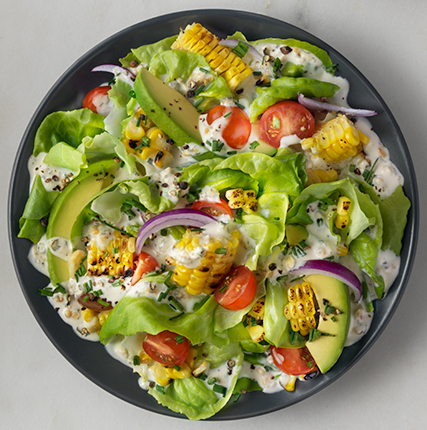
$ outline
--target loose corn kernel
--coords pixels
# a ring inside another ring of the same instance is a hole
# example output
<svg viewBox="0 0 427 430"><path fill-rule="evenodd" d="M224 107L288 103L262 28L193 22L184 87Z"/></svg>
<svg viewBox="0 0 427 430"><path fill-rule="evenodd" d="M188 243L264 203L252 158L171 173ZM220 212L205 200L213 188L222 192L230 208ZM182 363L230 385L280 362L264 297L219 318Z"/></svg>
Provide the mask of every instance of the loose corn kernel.
<svg viewBox="0 0 427 430"><path fill-rule="evenodd" d="M94 318L97 317L99 312L95 311L91 309L85 308L87 309L82 310L82 316L84 320L84 321L89 322Z"/></svg>
<svg viewBox="0 0 427 430"><path fill-rule="evenodd" d="M225 197L227 198L229 207L233 209L237 209L242 208L245 212L249 213L253 213L258 211L258 203L256 193L254 190L244 190L240 188L235 189L231 189L226 191Z"/></svg>
<svg viewBox="0 0 427 430"><path fill-rule="evenodd" d="M110 276L123 276L129 271L133 271L133 254L135 250L135 238L133 237L122 236L117 230L114 234L114 239L110 240L106 247L102 248L98 247L96 237L92 238L87 247L88 251L87 266L88 275L93 276L109 275Z"/></svg>
<svg viewBox="0 0 427 430"><path fill-rule="evenodd" d="M153 162L157 167L162 168L169 166L173 162L173 157L168 149L169 145L167 142L168 140L167 136L157 127L154 127L146 131L149 144L144 146L136 151L137 156L144 160L151 159L153 160Z"/></svg>
<svg viewBox="0 0 427 430"><path fill-rule="evenodd" d="M205 360L200 364L193 370L193 376L197 377L201 375L203 373L207 371L209 367L209 363Z"/></svg>
<svg viewBox="0 0 427 430"><path fill-rule="evenodd" d="M304 139L301 143L302 149L310 152L317 157L323 158L328 163L343 161L360 153L362 149L362 145L366 145L369 141L369 138L356 128L352 122L344 115L338 115L337 117L321 125L311 137Z"/></svg>
<svg viewBox="0 0 427 430"><path fill-rule="evenodd" d="M236 231L232 233L230 238L225 245L221 241L210 238L209 242L200 247L199 233L187 230L182 239L176 246L179 250L186 250L190 252L197 248L201 247L204 255L198 268L189 268L178 261L172 276L172 281L178 285L186 288L187 292L193 295L198 295L211 289L219 284L220 280L229 272L233 263L239 242L240 237L240 233ZM215 252L221 248L221 253Z"/></svg>
<svg viewBox="0 0 427 430"><path fill-rule="evenodd" d="M194 368L197 357L197 350L194 348L190 348L186 358L185 360L185 364L186 362L192 371Z"/></svg>
<svg viewBox="0 0 427 430"><path fill-rule="evenodd" d="M162 366L160 363L153 361L151 368L153 372L155 379L156 379L156 383L162 386L166 386L169 385L171 378L168 373L166 369L166 367Z"/></svg>
<svg viewBox="0 0 427 430"><path fill-rule="evenodd" d="M198 53L205 57L212 69L222 76L223 76L231 90L235 91L237 87L244 79L252 74L252 69L245 64L242 59L228 48L219 44L220 39L211 33L199 23L195 23L182 30L171 48Z"/></svg>
<svg viewBox="0 0 427 430"><path fill-rule="evenodd" d="M333 182L337 180L338 175L337 171L333 169L323 170L319 170L307 169L308 179L306 186L308 186L317 183L324 183Z"/></svg>
<svg viewBox="0 0 427 430"><path fill-rule="evenodd" d="M295 386L297 378L297 376L293 375L289 375L289 379L287 383L284 388L285 388L286 391L293 391L295 390Z"/></svg>
<svg viewBox="0 0 427 430"><path fill-rule="evenodd" d="M189 377L192 373L191 369L188 364L185 362L179 366L181 370L178 370L173 367L165 367L166 373L171 379L183 379Z"/></svg>
<svg viewBox="0 0 427 430"><path fill-rule="evenodd" d="M264 336L264 329L262 325L257 325L253 326L249 325L246 327L249 333L249 334L254 342L259 342L263 340Z"/></svg>
<svg viewBox="0 0 427 430"><path fill-rule="evenodd" d="M105 322L108 317L108 316L111 311L107 310L109 311L103 311L99 312L98 316L98 320L101 327L103 326Z"/></svg>
<svg viewBox="0 0 427 430"><path fill-rule="evenodd" d="M316 309L313 290L308 282L304 282L288 289L287 296L288 294L288 303L285 307L284 313L286 318L290 321L292 330L296 332L300 332L302 336L307 335L311 329L316 328L317 324L315 317Z"/></svg>
<svg viewBox="0 0 427 430"><path fill-rule="evenodd" d="M350 209L351 201L348 197L344 196L341 196L338 201L337 206L337 211L338 215L347 215Z"/></svg>
<svg viewBox="0 0 427 430"><path fill-rule="evenodd" d="M348 251L349 250L347 245L343 244L339 244L337 247L337 255L339 256L343 256L347 255Z"/></svg>
<svg viewBox="0 0 427 430"><path fill-rule="evenodd" d="M335 226L339 229L344 229L348 226L349 220L349 215L338 215L335 220L334 222Z"/></svg>
<svg viewBox="0 0 427 430"><path fill-rule="evenodd" d="M140 359L140 362L144 364L147 364L152 361L151 357L147 354L146 355L145 351L141 351L138 355Z"/></svg>

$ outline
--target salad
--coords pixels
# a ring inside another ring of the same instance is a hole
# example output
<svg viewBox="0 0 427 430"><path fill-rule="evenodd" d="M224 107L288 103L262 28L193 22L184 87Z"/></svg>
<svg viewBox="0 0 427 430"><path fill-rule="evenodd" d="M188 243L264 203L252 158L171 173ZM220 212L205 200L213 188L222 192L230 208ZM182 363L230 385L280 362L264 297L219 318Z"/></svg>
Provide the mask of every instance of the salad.
<svg viewBox="0 0 427 430"><path fill-rule="evenodd" d="M346 348L361 339L375 317L375 300L383 300L398 274L403 235L410 203L403 190L404 179L367 118L382 113L348 106L349 84L325 51L304 41L292 39L268 39L248 41L241 32L222 40L198 23L192 23L173 36L134 49L117 64L101 64L93 72L111 72L111 80L90 91L82 101L82 109L50 113L39 126L28 165L31 177L30 194L20 221L19 237L33 241L28 260L51 281L38 292L48 298L56 312L83 339L103 343L108 353L138 374L138 384L162 405L193 420L207 419L250 391L262 390L265 394L294 389L330 371Z"/></svg>

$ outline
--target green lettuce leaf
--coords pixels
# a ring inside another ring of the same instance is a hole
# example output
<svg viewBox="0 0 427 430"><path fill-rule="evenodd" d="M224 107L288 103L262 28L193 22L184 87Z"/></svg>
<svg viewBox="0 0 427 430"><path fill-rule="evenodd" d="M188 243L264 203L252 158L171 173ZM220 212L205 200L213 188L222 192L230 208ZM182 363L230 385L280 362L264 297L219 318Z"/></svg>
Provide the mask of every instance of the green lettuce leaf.
<svg viewBox="0 0 427 430"><path fill-rule="evenodd" d="M117 138L121 138L123 134L123 126L122 122L129 117L127 106L132 97L131 96L132 87L127 83L121 80L117 79L108 92L108 95L113 104L111 111L104 120L105 126L105 130Z"/></svg>
<svg viewBox="0 0 427 430"><path fill-rule="evenodd" d="M89 109L80 109L71 111L60 111L49 114L42 122L36 133L33 152L35 157L42 152L48 153L53 146L60 142L64 142L74 148L79 146L83 138L87 136L92 137L96 136L104 131L104 117L93 112Z"/></svg>
<svg viewBox="0 0 427 430"><path fill-rule="evenodd" d="M25 206L23 214L19 222L20 230L17 237L30 239L35 245L39 241L47 229L39 222L44 218L47 218L53 204L60 192L58 191L51 191L49 192L45 189L40 176L36 175L30 194Z"/></svg>
<svg viewBox="0 0 427 430"><path fill-rule="evenodd" d="M86 158L85 154L82 154L79 150L72 147L64 142L59 142L51 148L48 154L44 157L43 162L53 167L58 167L67 169L72 171L76 175L79 173L81 168L87 167Z"/></svg>
<svg viewBox="0 0 427 430"><path fill-rule="evenodd" d="M250 106L251 110L250 119L253 122L269 107L282 100L297 99L299 93L311 98L316 97L331 97L339 90L338 86L331 83L325 82L310 78L300 77L292 77L284 76L273 81L270 87L258 88L257 90L259 95L254 99Z"/></svg>

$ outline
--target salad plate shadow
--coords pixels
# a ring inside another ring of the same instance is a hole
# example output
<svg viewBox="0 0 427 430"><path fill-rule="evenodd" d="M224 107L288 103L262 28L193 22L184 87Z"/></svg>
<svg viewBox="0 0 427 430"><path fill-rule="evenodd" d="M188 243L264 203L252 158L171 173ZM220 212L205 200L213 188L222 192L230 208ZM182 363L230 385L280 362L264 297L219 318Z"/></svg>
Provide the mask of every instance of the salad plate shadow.
<svg viewBox="0 0 427 430"><path fill-rule="evenodd" d="M62 75L47 94L34 114L24 134L16 156L10 184L8 214L10 247L18 279L27 302L37 321L50 340L66 359L80 372L100 387L121 399L146 410L174 417L183 417L158 404L155 399L139 388L137 378L128 368L108 355L103 344L85 341L76 336L71 327L61 321L48 301L38 293L38 289L47 285L49 280L29 264L27 258L31 245L30 241L17 238L19 223L28 195L29 179L27 161L31 154L36 130L46 115L56 111L80 108L83 97L91 89L110 79L111 75L105 72L91 73L92 68L100 64L117 63L119 58L123 57L133 48L154 42L177 33L188 24L198 22L222 38L239 30L250 40L272 37L304 40L328 51L333 62L339 65L339 74L350 82L349 105L375 110L380 114L371 119L375 131L387 145L391 158L405 178L404 190L412 204L403 241L400 272L385 300L376 302L375 318L369 331L358 343L345 349L336 365L327 373L305 383L298 384L294 392L285 391L268 395L256 391L241 397L238 402L229 404L210 420L226 420L246 418L267 413L284 408L310 397L335 381L360 359L373 344L389 322L404 292L411 270L417 244L419 211L416 180L409 152L397 123L381 97L363 75L337 51L314 36L285 22L265 16L241 11L215 9L186 11L157 17L132 26L110 37L85 54Z"/></svg>

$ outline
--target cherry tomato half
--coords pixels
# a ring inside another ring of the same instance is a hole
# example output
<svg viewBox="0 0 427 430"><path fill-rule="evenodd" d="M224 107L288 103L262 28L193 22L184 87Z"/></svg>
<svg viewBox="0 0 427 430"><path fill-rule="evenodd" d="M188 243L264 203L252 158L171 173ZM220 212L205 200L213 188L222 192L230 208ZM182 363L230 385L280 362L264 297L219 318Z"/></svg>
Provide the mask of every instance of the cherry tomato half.
<svg viewBox="0 0 427 430"><path fill-rule="evenodd" d="M280 146L280 141L282 137L296 134L301 139L307 138L313 135L315 128L315 122L313 116L305 107L294 101L285 100L270 107L264 112L260 120L259 129L261 138L270 145L276 148Z"/></svg>
<svg viewBox="0 0 427 430"><path fill-rule="evenodd" d="M226 309L235 311L243 309L251 303L255 297L257 289L257 282L252 272L245 266L237 266L230 271L217 288L214 293L214 297L217 302Z"/></svg>
<svg viewBox="0 0 427 430"><path fill-rule="evenodd" d="M202 201L197 201L193 203L192 208L193 209L202 211L212 216L229 215L232 219L233 215L232 210L224 199L220 199L220 202Z"/></svg>
<svg viewBox="0 0 427 430"><path fill-rule="evenodd" d="M227 145L234 149L240 149L244 147L248 141L251 133L251 123L245 112L240 108L236 106L234 107L227 107L222 105L218 105L209 111L207 115L207 122L210 126L216 119L226 116L226 125L222 129L222 137Z"/></svg>
<svg viewBox="0 0 427 430"><path fill-rule="evenodd" d="M83 108L87 108L92 110L93 112L98 113L98 109L100 109L102 105L108 104L108 92L111 88L111 86L100 86L91 90L85 97L83 101Z"/></svg>
<svg viewBox="0 0 427 430"><path fill-rule="evenodd" d="M142 250L138 257L137 265L135 270L131 281L131 285L135 285L145 274L153 272L161 267L155 258L149 254L143 251Z"/></svg>
<svg viewBox="0 0 427 430"><path fill-rule="evenodd" d="M290 375L294 375L296 376L310 373L316 370L316 365L315 361L306 347L300 348L277 348L272 345L271 350L272 357L275 364L280 370Z"/></svg>
<svg viewBox="0 0 427 430"><path fill-rule="evenodd" d="M151 357L154 360L164 365L172 367L176 365L180 366L186 359L189 351L189 343L188 339L173 332L166 330L154 335L148 334L143 342L143 348L147 355Z"/></svg>

